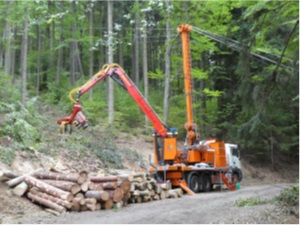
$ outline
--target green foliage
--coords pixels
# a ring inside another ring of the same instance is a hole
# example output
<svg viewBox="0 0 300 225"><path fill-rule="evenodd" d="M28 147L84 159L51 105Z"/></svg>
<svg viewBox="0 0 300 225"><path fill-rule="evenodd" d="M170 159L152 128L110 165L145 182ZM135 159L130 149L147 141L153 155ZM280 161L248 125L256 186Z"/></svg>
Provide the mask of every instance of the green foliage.
<svg viewBox="0 0 300 225"><path fill-rule="evenodd" d="M27 108L22 107L21 103L12 104L0 103L0 112L4 112L6 113L4 122L1 126L0 130L0 134L9 136L26 147L33 145L41 140L41 137L39 132L35 127L41 123L41 118L37 112L35 106L37 100L38 99L34 98L27 102Z"/></svg>
<svg viewBox="0 0 300 225"><path fill-rule="evenodd" d="M0 161L5 162L3 163L10 164L12 162L15 157L15 154L13 149L0 146Z"/></svg>
<svg viewBox="0 0 300 225"><path fill-rule="evenodd" d="M249 207L258 205L265 204L269 203L269 201L260 199L261 198L249 197L251 198L240 199L235 201L234 204L235 206L240 207Z"/></svg>
<svg viewBox="0 0 300 225"><path fill-rule="evenodd" d="M283 191L281 191L280 195L276 196L275 199L281 206L299 206L299 184L285 188Z"/></svg>

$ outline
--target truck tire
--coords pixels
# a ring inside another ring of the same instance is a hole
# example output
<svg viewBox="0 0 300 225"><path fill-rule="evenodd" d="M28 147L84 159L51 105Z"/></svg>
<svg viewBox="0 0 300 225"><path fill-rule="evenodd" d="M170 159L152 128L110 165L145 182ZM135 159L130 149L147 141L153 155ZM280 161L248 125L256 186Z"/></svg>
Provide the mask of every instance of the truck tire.
<svg viewBox="0 0 300 225"><path fill-rule="evenodd" d="M208 192L212 190L212 183L211 178L209 174L203 174L202 179L202 191L204 192Z"/></svg>
<svg viewBox="0 0 300 225"><path fill-rule="evenodd" d="M236 168L232 170L232 179L233 183L241 182L243 177L243 175L241 170L237 168Z"/></svg>
<svg viewBox="0 0 300 225"><path fill-rule="evenodd" d="M187 181L188 181L188 185L189 189L193 191L194 193L198 193L200 189L200 179L198 175L199 174L194 173L190 173L188 176Z"/></svg>

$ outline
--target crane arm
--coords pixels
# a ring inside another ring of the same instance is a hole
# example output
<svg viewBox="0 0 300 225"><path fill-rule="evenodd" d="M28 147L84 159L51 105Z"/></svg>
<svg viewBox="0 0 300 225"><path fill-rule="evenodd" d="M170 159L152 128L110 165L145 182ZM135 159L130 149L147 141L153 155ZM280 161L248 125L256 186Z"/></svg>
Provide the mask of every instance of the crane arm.
<svg viewBox="0 0 300 225"><path fill-rule="evenodd" d="M196 139L196 131L195 133L196 125L193 119L192 97L192 84L191 67L190 46L190 42L189 33L192 29L192 26L185 24L183 24L178 27L178 31L181 36L182 42L183 67L184 73L184 86L186 101L186 110L187 120L184 126L187 131L187 145L191 147L194 143Z"/></svg>
<svg viewBox="0 0 300 225"><path fill-rule="evenodd" d="M82 108L79 104L79 98L98 83L105 78L109 76L127 91L145 114L151 122L153 126L155 131L159 136L164 137L167 135L167 128L162 122L153 109L147 101L139 91L132 81L120 66L113 64L101 70L96 74L85 84L81 87L74 90L70 92L70 96L71 100L74 100L72 96L76 90L78 96L76 100L73 111L70 117L68 117L58 120L58 124L72 124L75 120L76 124L78 121L82 127L86 122L86 120L76 121L76 114L80 112Z"/></svg>

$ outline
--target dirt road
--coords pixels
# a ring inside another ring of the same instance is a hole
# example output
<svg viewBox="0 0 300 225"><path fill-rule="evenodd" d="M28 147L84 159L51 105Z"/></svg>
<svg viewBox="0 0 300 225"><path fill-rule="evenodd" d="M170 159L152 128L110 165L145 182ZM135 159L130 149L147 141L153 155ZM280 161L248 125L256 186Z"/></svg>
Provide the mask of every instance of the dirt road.
<svg viewBox="0 0 300 225"><path fill-rule="evenodd" d="M274 184L272 185L253 186L243 187L237 191L216 191L208 193L202 193L192 196L184 195L184 198L174 199L168 199L161 201L154 201L146 203L136 204L131 204L119 210L110 210L93 212L67 213L61 215L57 217L48 215L47 217L36 219L23 220L22 223L47 223L56 224L60 223L65 224L145 224L163 224L174 223L197 224L220 223L300 223L296 217L283 217L277 214L279 211L275 205L271 203L246 207L238 207L233 203L237 200L245 199L250 197L262 200L269 200L280 194L280 191L292 184Z"/></svg>

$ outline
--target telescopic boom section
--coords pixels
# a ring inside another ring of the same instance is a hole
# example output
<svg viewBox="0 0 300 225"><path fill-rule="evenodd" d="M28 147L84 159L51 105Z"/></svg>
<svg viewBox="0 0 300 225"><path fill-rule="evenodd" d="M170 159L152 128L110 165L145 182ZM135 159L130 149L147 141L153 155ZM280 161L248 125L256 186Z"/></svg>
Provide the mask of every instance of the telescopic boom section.
<svg viewBox="0 0 300 225"><path fill-rule="evenodd" d="M182 40L182 49L183 59L184 79L184 84L186 100L186 105L187 121L185 125L186 130L191 129L191 126L193 126L193 122L192 101L192 83L191 70L190 49L190 43L189 32L191 31L192 27L192 26L185 24L183 24L178 27L178 32L180 33Z"/></svg>
<svg viewBox="0 0 300 225"><path fill-rule="evenodd" d="M110 67L102 71L101 71L96 74L82 87L77 91L78 97L78 101L79 103L79 98L99 82L108 76L110 77L125 89L132 97L135 101L151 122L157 134L161 137L166 137L167 133L167 129L162 122L155 112L131 80L120 67ZM60 124L65 121L66 123L71 124L74 122L69 119L74 117L70 116L60 120L57 122ZM75 113L75 107L74 109L72 115Z"/></svg>
<svg viewBox="0 0 300 225"><path fill-rule="evenodd" d="M186 100L186 105L187 121L188 125L193 123L192 102L192 84L191 71L190 50L190 46L189 33L192 28L191 26L185 24L181 24L178 28L179 33L181 34L182 42L183 65L184 73L184 85Z"/></svg>

